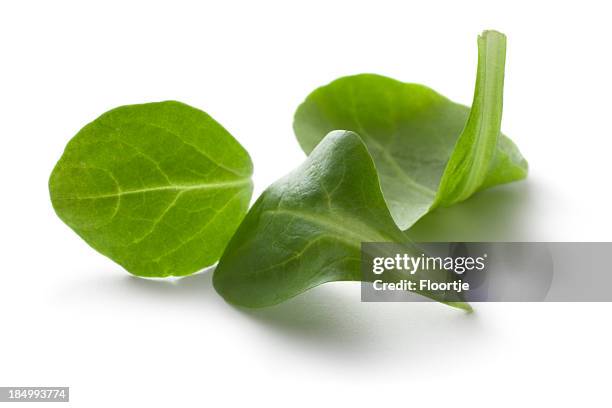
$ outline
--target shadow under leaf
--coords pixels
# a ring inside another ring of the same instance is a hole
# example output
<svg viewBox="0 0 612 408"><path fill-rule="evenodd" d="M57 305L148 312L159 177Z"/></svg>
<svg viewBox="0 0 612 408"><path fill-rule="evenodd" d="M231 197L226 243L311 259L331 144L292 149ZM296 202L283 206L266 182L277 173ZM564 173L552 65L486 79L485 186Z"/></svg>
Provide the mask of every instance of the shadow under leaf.
<svg viewBox="0 0 612 408"><path fill-rule="evenodd" d="M529 182L522 181L495 187L482 191L465 201L446 208L439 208L426 215L407 231L406 235L415 242L476 242L519 241L524 240L528 233L529 218L528 211L533 199Z"/></svg>

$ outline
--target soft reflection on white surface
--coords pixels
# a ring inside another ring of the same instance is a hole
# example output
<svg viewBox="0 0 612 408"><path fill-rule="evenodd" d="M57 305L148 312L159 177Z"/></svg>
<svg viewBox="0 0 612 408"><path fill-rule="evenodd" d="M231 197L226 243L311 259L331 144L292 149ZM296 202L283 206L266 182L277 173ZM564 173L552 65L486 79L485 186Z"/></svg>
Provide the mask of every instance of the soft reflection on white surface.
<svg viewBox="0 0 612 408"><path fill-rule="evenodd" d="M332 369L343 369L348 366L367 366L369 370L385 367L390 363L405 370L404 362L414 368L417 362L426 363L426 354L432 352L452 359L455 346L475 351L476 344L487 336L477 313L471 314L437 303L361 303L360 298L360 285L354 282L331 283L322 285L279 305L261 309L244 309L227 304L215 291L212 285L212 268L205 272L172 281L148 279L112 274L85 285L84 281L73 294L78 302L87 299L99 303L112 303L129 296L141 309L151 308L151 313L176 311L184 319L191 314L199 320L204 320L207 327L217 320L220 330L230 328L243 333L266 351L273 344L281 350L323 361Z"/></svg>

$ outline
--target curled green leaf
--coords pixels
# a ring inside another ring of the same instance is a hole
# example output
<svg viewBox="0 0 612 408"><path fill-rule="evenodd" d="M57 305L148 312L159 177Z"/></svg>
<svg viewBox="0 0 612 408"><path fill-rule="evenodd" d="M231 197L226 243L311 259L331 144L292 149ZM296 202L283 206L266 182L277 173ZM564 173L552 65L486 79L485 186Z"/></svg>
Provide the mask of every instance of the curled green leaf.
<svg viewBox="0 0 612 408"><path fill-rule="evenodd" d="M213 282L216 289L228 302L245 307L261 307L274 305L321 284L333 281L361 281L361 242L390 242L405 243L407 250L416 255L421 252L409 243L402 232L393 221L381 191L377 173L368 150L357 134L346 131L336 131L330 133L314 150L301 166L266 189L253 206L231 240L214 273ZM460 308L469 309L460 299L439 299Z"/></svg>
<svg viewBox="0 0 612 408"><path fill-rule="evenodd" d="M68 144L50 177L49 188L54 209L60 218L92 247L121 265L132 274L153 277L178 276L190 274L216 262L247 210L252 192L252 164L248 153L223 127L204 112L179 102L170 101L118 107L104 114L84 127Z"/></svg>
<svg viewBox="0 0 612 408"><path fill-rule="evenodd" d="M511 140L500 133L502 109L506 39L503 34L493 31L486 31L478 38L478 69L472 109L451 101L431 89L421 85L401 82L380 75L364 74L340 78L312 92L295 112L294 131L303 150L309 154L328 132L337 129L351 130L360 134L373 158L380 176L382 189L394 219L401 229L407 229L426 213L439 206L447 206L466 199L477 191L495 185L522 179L527 175L527 163Z"/></svg>

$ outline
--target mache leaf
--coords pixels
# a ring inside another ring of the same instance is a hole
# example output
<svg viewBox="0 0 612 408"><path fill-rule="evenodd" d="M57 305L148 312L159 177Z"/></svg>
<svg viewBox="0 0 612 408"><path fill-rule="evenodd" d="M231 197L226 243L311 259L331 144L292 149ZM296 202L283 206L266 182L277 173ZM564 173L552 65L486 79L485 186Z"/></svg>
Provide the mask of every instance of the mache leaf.
<svg viewBox="0 0 612 408"><path fill-rule="evenodd" d="M279 303L323 283L334 281L361 281L363 276L360 268L361 242L401 242L415 256L422 253L407 241L406 237L393 221L381 191L377 173L370 154L358 135L347 131L336 131L330 133L314 150L301 166L266 189L250 210L228 245L214 273L213 282L216 289L228 302L245 307L263 307ZM469 306L458 299L438 299L469 311ZM400 278L388 275L384 278L394 281Z"/></svg>
<svg viewBox="0 0 612 408"><path fill-rule="evenodd" d="M514 144L500 132L502 108L506 40L504 34L487 30L478 38L478 69L473 104L471 109L451 101L431 89L421 85L401 82L380 75L364 74L340 78L312 92L295 112L294 131L303 150L309 154L329 131L339 129L355 131L362 137L372 156L380 175L382 189L394 219L401 229L407 229L425 214L438 206L446 206L464 200L477 191L491 186L521 179L527 175L527 164Z"/></svg>
<svg viewBox="0 0 612 408"><path fill-rule="evenodd" d="M70 141L50 177L49 188L54 209L60 218L92 247L121 265L132 274L151 277L180 276L190 274L217 261L248 208L252 191L252 164L248 153L223 127L204 112L179 102L169 101L119 107L106 113L87 125Z"/></svg>

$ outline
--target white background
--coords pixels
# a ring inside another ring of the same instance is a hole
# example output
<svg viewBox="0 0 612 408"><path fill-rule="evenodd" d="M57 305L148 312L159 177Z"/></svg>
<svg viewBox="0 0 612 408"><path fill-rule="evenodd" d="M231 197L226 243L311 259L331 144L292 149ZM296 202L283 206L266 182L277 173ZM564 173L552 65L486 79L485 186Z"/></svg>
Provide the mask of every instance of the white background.
<svg viewBox="0 0 612 408"><path fill-rule="evenodd" d="M308 1L136 2L3 1L0 7L0 241L0 386L71 386L71 405L84 407L133 406L510 406L608 405L612 357L611 304L481 304L471 316L438 304L362 304L357 284L328 284L272 309L250 312L230 307L212 290L210 273L172 282L146 281L129 276L122 268L92 250L52 213L46 182L67 141L85 124L113 106L174 98L205 110L226 127L249 150L255 164L257 193L304 159L290 127L295 108L310 91L342 75L373 72L431 86L457 102L471 103L476 67L476 34L491 27L509 35L503 129L518 145L531 165L528 181L492 189L455 208L438 212L417 226L425 236L436 221L447 220L447 236L456 238L576 241L612 241L610 177L612 173L610 115L612 25L606 2L466 2Z"/></svg>

